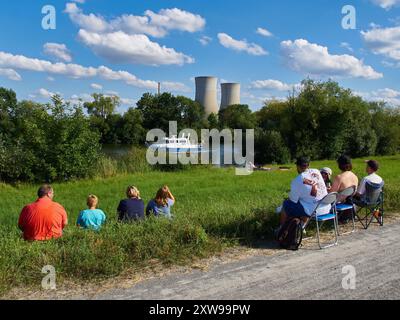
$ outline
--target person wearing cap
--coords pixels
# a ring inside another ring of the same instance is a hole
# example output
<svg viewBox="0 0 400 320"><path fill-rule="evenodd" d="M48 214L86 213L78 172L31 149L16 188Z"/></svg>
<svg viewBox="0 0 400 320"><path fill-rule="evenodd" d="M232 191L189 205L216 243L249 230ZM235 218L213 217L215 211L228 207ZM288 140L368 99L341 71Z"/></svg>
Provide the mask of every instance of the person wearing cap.
<svg viewBox="0 0 400 320"><path fill-rule="evenodd" d="M383 180L377 173L379 169L379 164L377 161L373 160L370 160L366 161L367 168L366 166L366 171L368 174L368 176L364 178L361 182L357 191L357 196L358 198L362 198L366 193L366 186L367 182L369 182L375 184L382 184Z"/></svg>
<svg viewBox="0 0 400 320"><path fill-rule="evenodd" d="M333 183L332 187L329 191L332 193L335 192L339 193L349 188L353 187L357 188L359 184L359 180L357 176L353 172L352 160L349 156L342 155L337 161L339 169L341 170L341 174L336 177Z"/></svg>
<svg viewBox="0 0 400 320"><path fill-rule="evenodd" d="M284 202L282 209L280 222L282 226L288 219L293 217L301 219L304 227L306 225L317 206L319 201L323 199L328 194L325 183L319 170L314 169L310 169L310 161L306 158L299 158L296 163L299 175L292 181L289 199ZM317 214L326 214L330 212L332 206L328 205L326 206L321 206L318 210Z"/></svg>
<svg viewBox="0 0 400 320"><path fill-rule="evenodd" d="M332 169L325 167L320 170L322 176L325 182L325 184L327 188L328 192L330 192L330 190L332 187L332 182L331 180L333 173Z"/></svg>

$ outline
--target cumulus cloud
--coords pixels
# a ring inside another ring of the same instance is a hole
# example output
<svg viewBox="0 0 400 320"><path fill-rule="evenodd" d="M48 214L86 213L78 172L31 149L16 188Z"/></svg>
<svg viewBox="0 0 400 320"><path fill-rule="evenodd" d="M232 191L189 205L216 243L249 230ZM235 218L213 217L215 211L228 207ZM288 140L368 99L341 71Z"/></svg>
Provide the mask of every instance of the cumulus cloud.
<svg viewBox="0 0 400 320"><path fill-rule="evenodd" d="M103 88L103 86L99 84L93 83L90 85L92 89L98 90L102 90Z"/></svg>
<svg viewBox="0 0 400 320"><path fill-rule="evenodd" d="M47 43L43 46L44 52L45 54L49 56L54 57L60 60L67 62L71 62L72 61L72 57L70 52L65 44L51 43Z"/></svg>
<svg viewBox="0 0 400 320"><path fill-rule="evenodd" d="M385 89L380 89L369 92L355 92L356 95L360 96L366 100L370 101L379 102L385 102L392 106L400 106L400 91L388 88L383 88Z"/></svg>
<svg viewBox="0 0 400 320"><path fill-rule="evenodd" d="M380 6L382 8L388 10L392 9L391 8L400 4L400 0L372 0L375 4Z"/></svg>
<svg viewBox="0 0 400 320"><path fill-rule="evenodd" d="M257 27L256 33L262 36L267 37L272 37L273 35L270 31L264 28L259 27L258 29Z"/></svg>
<svg viewBox="0 0 400 320"><path fill-rule="evenodd" d="M302 39L291 41L290 40L281 42L281 53L287 65L293 70L305 74L320 76L354 78L379 79L383 77L383 74L376 71L370 66L365 65L364 62L351 55L333 55L329 53L328 48L317 44L310 43L306 40Z"/></svg>
<svg viewBox="0 0 400 320"><path fill-rule="evenodd" d="M199 41L203 46L207 46L208 44L212 42L213 39L212 38L207 36L203 36L203 37L199 39Z"/></svg>
<svg viewBox="0 0 400 320"><path fill-rule="evenodd" d="M140 88L152 89L156 90L158 86L158 82L149 80L143 80L126 71L116 71L104 66L96 67L87 67L76 64L54 63L49 61L26 57L21 55L14 55L0 51L0 67L10 68L37 72L41 72L56 75L60 75L70 77L76 79L85 79L98 77L105 80L114 81L122 81L129 85ZM178 83L165 82L171 91L178 91L186 85Z"/></svg>
<svg viewBox="0 0 400 320"><path fill-rule="evenodd" d="M260 46L256 44L252 43L248 43L247 40L237 40L225 33L219 33L218 36L220 44L226 48L241 52L245 52L251 55L257 56L261 56L268 55L268 52L266 51Z"/></svg>
<svg viewBox="0 0 400 320"><path fill-rule="evenodd" d="M259 80L252 82L250 87L254 89L264 89L271 90L284 91L288 91L292 90L293 87L297 87L299 85L292 85L284 83L282 81L271 79L267 79L269 80Z"/></svg>
<svg viewBox="0 0 400 320"><path fill-rule="evenodd" d="M56 95L57 94L50 91L49 91L46 89L42 88L37 91L38 96L42 98L49 99ZM33 97L35 97L34 94Z"/></svg>
<svg viewBox="0 0 400 320"><path fill-rule="evenodd" d="M341 42L340 47L344 48L351 52L354 52L354 50L349 43L345 42Z"/></svg>
<svg viewBox="0 0 400 320"><path fill-rule="evenodd" d="M22 79L22 78L15 70L7 68L6 69L0 68L0 76L2 76L8 78L10 80L17 81L21 81Z"/></svg>
<svg viewBox="0 0 400 320"><path fill-rule="evenodd" d="M112 62L124 63L141 64L156 66L163 65L183 65L186 63L193 63L194 59L182 53L176 52L174 49L161 46L157 43L152 41L145 35L129 35L121 31L110 33L102 34L91 32L81 29L78 34L79 40L94 51L98 55Z"/></svg>
<svg viewBox="0 0 400 320"><path fill-rule="evenodd" d="M67 3L65 11L73 22L81 28L94 32L108 32L123 31L128 34L144 34L155 37L165 37L170 31L175 30L192 33L203 30L206 24L206 20L199 15L176 8L168 9L163 9L156 13L150 10L146 11L143 16L130 15L126 14L107 21L103 16L94 14L84 14L82 10L74 3Z"/></svg>
<svg viewBox="0 0 400 320"><path fill-rule="evenodd" d="M400 26L397 27L387 28L374 28L370 30L366 31L362 31L361 34L366 45L374 54L381 55L400 62Z"/></svg>

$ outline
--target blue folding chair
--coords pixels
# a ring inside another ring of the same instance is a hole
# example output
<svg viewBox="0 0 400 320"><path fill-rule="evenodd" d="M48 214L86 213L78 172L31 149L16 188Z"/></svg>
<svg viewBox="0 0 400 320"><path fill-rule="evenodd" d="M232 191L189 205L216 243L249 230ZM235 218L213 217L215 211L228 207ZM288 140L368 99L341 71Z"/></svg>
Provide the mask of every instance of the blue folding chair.
<svg viewBox="0 0 400 320"><path fill-rule="evenodd" d="M339 195L338 199L342 201L346 201L346 203L337 203L336 206L336 211L339 217L340 217L340 215L347 211L351 211L351 218L353 226L353 231L344 233L340 234L340 228L338 228L339 237L341 235L353 234L356 230L355 218L356 216L356 210L355 206L353 202L353 197L356 193L357 189L356 185L352 187L348 188L343 191L339 193Z"/></svg>
<svg viewBox="0 0 400 320"><path fill-rule="evenodd" d="M338 221L336 209L336 205L339 194L336 193L329 194L319 202L310 219L306 227L308 226L311 221L315 221L317 228L317 236L318 244L321 250L329 248L338 245ZM320 231L321 227L328 221L333 221L334 225L335 233L335 242L325 245L321 244ZM317 214L318 210L322 207L322 206L331 205L332 208L330 213L322 215Z"/></svg>

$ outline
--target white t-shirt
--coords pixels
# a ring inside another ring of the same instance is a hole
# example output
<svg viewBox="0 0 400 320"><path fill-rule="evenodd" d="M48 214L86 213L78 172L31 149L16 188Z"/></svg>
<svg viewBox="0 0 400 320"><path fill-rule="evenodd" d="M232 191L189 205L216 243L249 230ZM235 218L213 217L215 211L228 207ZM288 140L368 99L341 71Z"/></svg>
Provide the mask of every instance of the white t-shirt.
<svg viewBox="0 0 400 320"><path fill-rule="evenodd" d="M313 169L309 169L301 174L295 179L292 181L291 188L291 192L289 197L292 202L296 203L300 202L304 209L307 215L311 216L318 204L318 202L328 195L327 189L325 183L321 174L319 170ZM316 183L318 192L316 197L311 196L312 188L310 185L306 185L303 181L307 179ZM331 209L331 205L324 205L319 208L317 214L320 215L328 214Z"/></svg>
<svg viewBox="0 0 400 320"><path fill-rule="evenodd" d="M383 180L380 176L375 173L372 174L364 178L360 184L358 191L359 194L361 195L365 195L366 193L366 183L369 182L373 183L374 184L380 184L384 181Z"/></svg>

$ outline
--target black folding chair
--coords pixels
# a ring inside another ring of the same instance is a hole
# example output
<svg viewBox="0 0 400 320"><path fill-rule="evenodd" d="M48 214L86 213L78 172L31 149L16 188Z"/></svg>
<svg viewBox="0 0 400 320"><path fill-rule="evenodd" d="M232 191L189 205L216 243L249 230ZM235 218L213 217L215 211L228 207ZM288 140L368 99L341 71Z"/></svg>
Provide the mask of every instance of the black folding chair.
<svg viewBox="0 0 400 320"><path fill-rule="evenodd" d="M384 182L377 184L367 181L366 184L366 193L360 200L354 199L354 204L359 208L356 214L358 221L362 224L365 229L368 229L372 223L376 223L383 227L384 223Z"/></svg>

